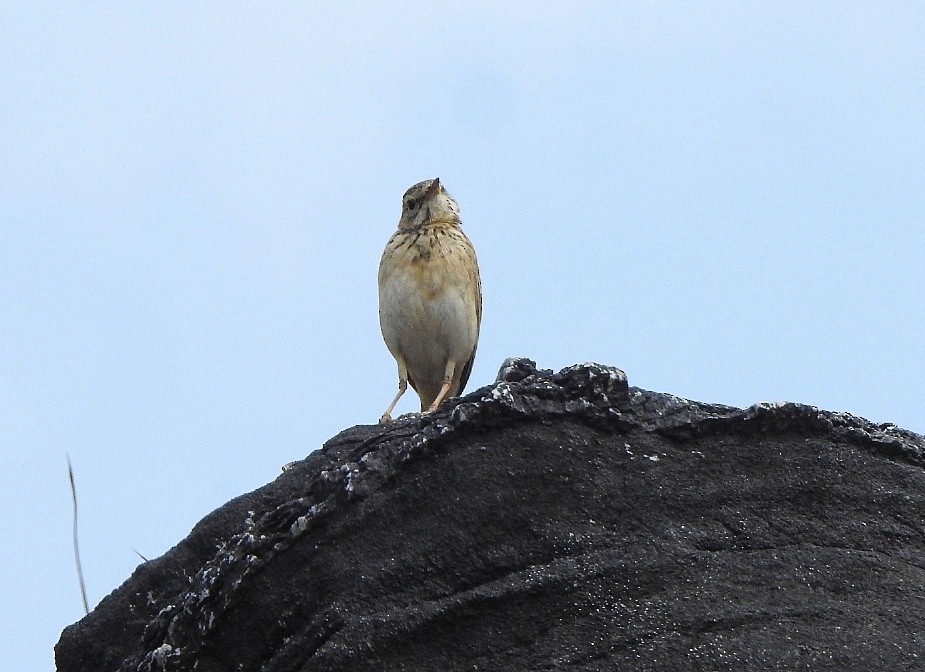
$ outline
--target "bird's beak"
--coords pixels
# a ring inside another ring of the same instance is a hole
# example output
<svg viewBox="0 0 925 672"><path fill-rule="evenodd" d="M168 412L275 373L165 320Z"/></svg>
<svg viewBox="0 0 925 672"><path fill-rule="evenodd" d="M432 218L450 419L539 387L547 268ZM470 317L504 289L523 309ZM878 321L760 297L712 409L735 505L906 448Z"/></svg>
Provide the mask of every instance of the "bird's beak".
<svg viewBox="0 0 925 672"><path fill-rule="evenodd" d="M435 178L432 183L429 187L427 192L427 196L430 197L435 195L439 193L440 189L440 183L439 178Z"/></svg>

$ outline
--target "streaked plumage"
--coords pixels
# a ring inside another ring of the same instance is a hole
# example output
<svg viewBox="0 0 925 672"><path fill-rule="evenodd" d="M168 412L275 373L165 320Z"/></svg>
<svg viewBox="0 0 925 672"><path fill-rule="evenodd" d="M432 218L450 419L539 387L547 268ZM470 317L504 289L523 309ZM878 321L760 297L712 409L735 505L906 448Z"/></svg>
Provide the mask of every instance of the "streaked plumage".
<svg viewBox="0 0 925 672"><path fill-rule="evenodd" d="M398 367L400 389L379 421L388 423L393 408L410 383L420 397L422 412L432 412L447 398L461 394L470 374L476 350L481 318L481 292L478 265L473 247L461 229L458 206L437 179L420 182L408 189L403 198L402 214L397 229L388 242L381 259L378 276L380 324L384 340Z"/></svg>

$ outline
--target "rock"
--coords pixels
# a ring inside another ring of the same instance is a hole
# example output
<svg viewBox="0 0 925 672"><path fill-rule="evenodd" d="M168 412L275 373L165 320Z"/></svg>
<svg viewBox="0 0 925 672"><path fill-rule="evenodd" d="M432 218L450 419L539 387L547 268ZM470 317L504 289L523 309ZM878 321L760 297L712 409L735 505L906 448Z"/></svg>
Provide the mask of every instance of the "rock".
<svg viewBox="0 0 925 672"><path fill-rule="evenodd" d="M508 360L496 384L452 401L430 416L410 415L388 425L352 427L285 471L277 480L216 510L165 556L146 563L89 615L64 631L56 648L57 670L319 671L324 670L853 670L925 668L925 473L925 438L898 428L798 404L759 404L744 410L630 388L622 371L590 363L551 373L526 360Z"/></svg>

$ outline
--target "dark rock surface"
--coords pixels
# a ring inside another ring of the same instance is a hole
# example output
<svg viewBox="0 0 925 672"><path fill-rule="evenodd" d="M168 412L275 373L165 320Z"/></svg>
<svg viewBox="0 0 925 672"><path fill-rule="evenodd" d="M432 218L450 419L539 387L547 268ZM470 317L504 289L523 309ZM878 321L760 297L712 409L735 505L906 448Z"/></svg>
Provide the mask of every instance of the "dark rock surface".
<svg viewBox="0 0 925 672"><path fill-rule="evenodd" d="M360 426L347 430L263 488L234 500L205 518L182 543L160 558L145 564L89 615L64 631L55 651L59 671L152 670L246 671L385 670L925 670L925 438L900 429L796 404L760 404L744 410L628 388L623 372L594 364L571 367L557 374L537 370L529 360L512 360L502 367L503 381L453 401L431 416L409 416L386 426Z"/></svg>

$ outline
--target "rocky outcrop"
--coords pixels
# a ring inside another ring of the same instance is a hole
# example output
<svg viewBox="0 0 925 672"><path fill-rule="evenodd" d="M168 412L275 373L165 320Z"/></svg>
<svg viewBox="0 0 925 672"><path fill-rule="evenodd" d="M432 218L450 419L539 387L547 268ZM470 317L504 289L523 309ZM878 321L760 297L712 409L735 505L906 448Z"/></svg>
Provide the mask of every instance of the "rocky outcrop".
<svg viewBox="0 0 925 672"><path fill-rule="evenodd" d="M925 438L898 428L798 404L759 404L744 410L630 388L622 371L593 364L574 366L553 375L524 360L509 360L495 385L453 400L432 416L407 416L386 426L358 426L341 433L307 458L288 465L279 479L218 509L164 557L146 563L87 617L65 630L56 648L58 671L117 670L280 671L351 670L818 670L925 669Z"/></svg>

